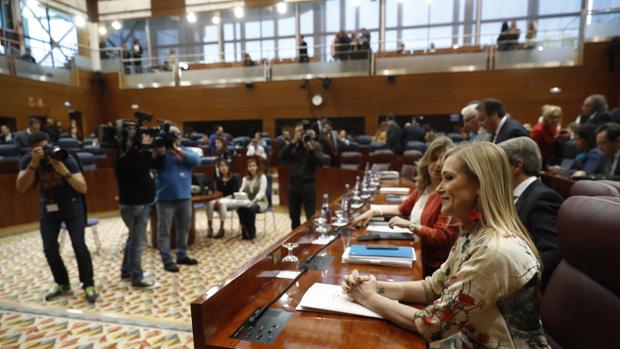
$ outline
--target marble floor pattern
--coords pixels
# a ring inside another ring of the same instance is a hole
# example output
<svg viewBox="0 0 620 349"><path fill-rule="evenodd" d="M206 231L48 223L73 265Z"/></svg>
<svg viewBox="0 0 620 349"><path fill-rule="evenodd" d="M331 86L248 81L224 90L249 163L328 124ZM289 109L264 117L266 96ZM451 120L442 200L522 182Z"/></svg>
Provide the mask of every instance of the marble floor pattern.
<svg viewBox="0 0 620 349"><path fill-rule="evenodd" d="M148 279L156 281L157 287L150 290L136 289L120 278L120 267L127 231L120 217L101 219L98 228L102 249L97 254L92 232L87 228L86 241L92 254L96 287L100 297L94 306L84 301L74 255L68 237L62 248L62 256L70 275L73 294L51 302L45 302L44 295L55 285L42 250L42 245L38 230L0 238L0 333L0 348L192 348L190 303L195 298L282 237L290 232L290 221L286 212L275 212L275 230L272 221L271 213L260 215L257 221L257 237L253 242L237 239L226 241L232 235L229 231L224 239L207 239L205 234L206 220L204 209L197 212L197 224L198 234L189 254L199 260L198 266L180 266L180 273L168 273L163 270L158 251L149 246L143 256L143 267ZM264 232L262 218L267 218L267 228ZM220 225L216 218L214 226Z"/></svg>

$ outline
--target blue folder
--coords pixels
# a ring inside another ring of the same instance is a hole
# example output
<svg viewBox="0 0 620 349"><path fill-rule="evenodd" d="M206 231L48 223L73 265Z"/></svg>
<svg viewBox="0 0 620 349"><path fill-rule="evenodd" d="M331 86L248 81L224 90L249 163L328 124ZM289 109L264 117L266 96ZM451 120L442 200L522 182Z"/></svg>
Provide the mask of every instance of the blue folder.
<svg viewBox="0 0 620 349"><path fill-rule="evenodd" d="M370 245L363 245L355 244L350 246L349 256L354 257L383 257L394 258L413 259L413 250L411 247L403 246Z"/></svg>

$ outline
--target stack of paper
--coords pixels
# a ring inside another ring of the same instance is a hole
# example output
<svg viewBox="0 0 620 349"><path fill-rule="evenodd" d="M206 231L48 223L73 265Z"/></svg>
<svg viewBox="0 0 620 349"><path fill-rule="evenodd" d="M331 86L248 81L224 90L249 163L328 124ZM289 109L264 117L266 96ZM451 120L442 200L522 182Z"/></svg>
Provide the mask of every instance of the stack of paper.
<svg viewBox="0 0 620 349"><path fill-rule="evenodd" d="M338 285L325 284L321 283L315 283L305 293L296 309L302 311L314 311L336 313L357 315L362 316L376 318L382 318L381 316L359 304L354 302L342 291L342 287Z"/></svg>
<svg viewBox="0 0 620 349"><path fill-rule="evenodd" d="M413 262L416 258L415 251L412 247L402 246L367 245L366 245L352 245L346 249L342 257L342 261L346 263L359 264L374 264L388 266L412 268Z"/></svg>
<svg viewBox="0 0 620 349"><path fill-rule="evenodd" d="M380 178L383 179L398 179L399 177L399 172L397 171L381 171L380 174Z"/></svg>
<svg viewBox="0 0 620 349"><path fill-rule="evenodd" d="M410 188L406 187L381 187L380 190L381 193L388 194L407 194L410 192Z"/></svg>

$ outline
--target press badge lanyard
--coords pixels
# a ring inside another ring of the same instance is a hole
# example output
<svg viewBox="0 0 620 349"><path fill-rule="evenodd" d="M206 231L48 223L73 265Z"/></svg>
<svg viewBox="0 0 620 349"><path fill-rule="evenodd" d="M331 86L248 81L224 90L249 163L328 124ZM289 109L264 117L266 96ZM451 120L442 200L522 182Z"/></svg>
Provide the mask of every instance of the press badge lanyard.
<svg viewBox="0 0 620 349"><path fill-rule="evenodd" d="M174 154L173 156L179 167L180 169L182 165L182 163L183 157L179 154ZM182 169L179 173L179 175L182 179L183 178L185 177L185 173Z"/></svg>

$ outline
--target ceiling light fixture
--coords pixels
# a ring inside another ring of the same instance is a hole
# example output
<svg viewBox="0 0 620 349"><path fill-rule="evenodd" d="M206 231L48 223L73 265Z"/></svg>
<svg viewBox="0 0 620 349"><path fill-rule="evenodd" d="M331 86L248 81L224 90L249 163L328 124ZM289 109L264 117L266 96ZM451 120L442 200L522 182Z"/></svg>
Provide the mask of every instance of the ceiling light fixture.
<svg viewBox="0 0 620 349"><path fill-rule="evenodd" d="M243 18L244 16L244 11L243 7L235 7L234 10L234 14L236 18Z"/></svg>
<svg viewBox="0 0 620 349"><path fill-rule="evenodd" d="M120 30L122 28L122 24L117 20L116 20L112 22L111 25L114 30Z"/></svg>
<svg viewBox="0 0 620 349"><path fill-rule="evenodd" d="M193 12L189 12L186 17L188 23L195 23L197 21L197 17L195 13Z"/></svg>
<svg viewBox="0 0 620 349"><path fill-rule="evenodd" d="M287 4L283 1L278 3L277 2L276 8L278 13L283 14L285 14L286 13L288 8Z"/></svg>
<svg viewBox="0 0 620 349"><path fill-rule="evenodd" d="M221 20L221 17L217 14L215 14L212 18L211 20L214 25L216 25L220 24Z"/></svg>
<svg viewBox="0 0 620 349"><path fill-rule="evenodd" d="M105 36L107 34L107 30L105 26L99 26L98 31L101 36Z"/></svg>
<svg viewBox="0 0 620 349"><path fill-rule="evenodd" d="M74 23L77 27L82 28L86 25L86 21L84 17L80 16L75 16L74 19Z"/></svg>

